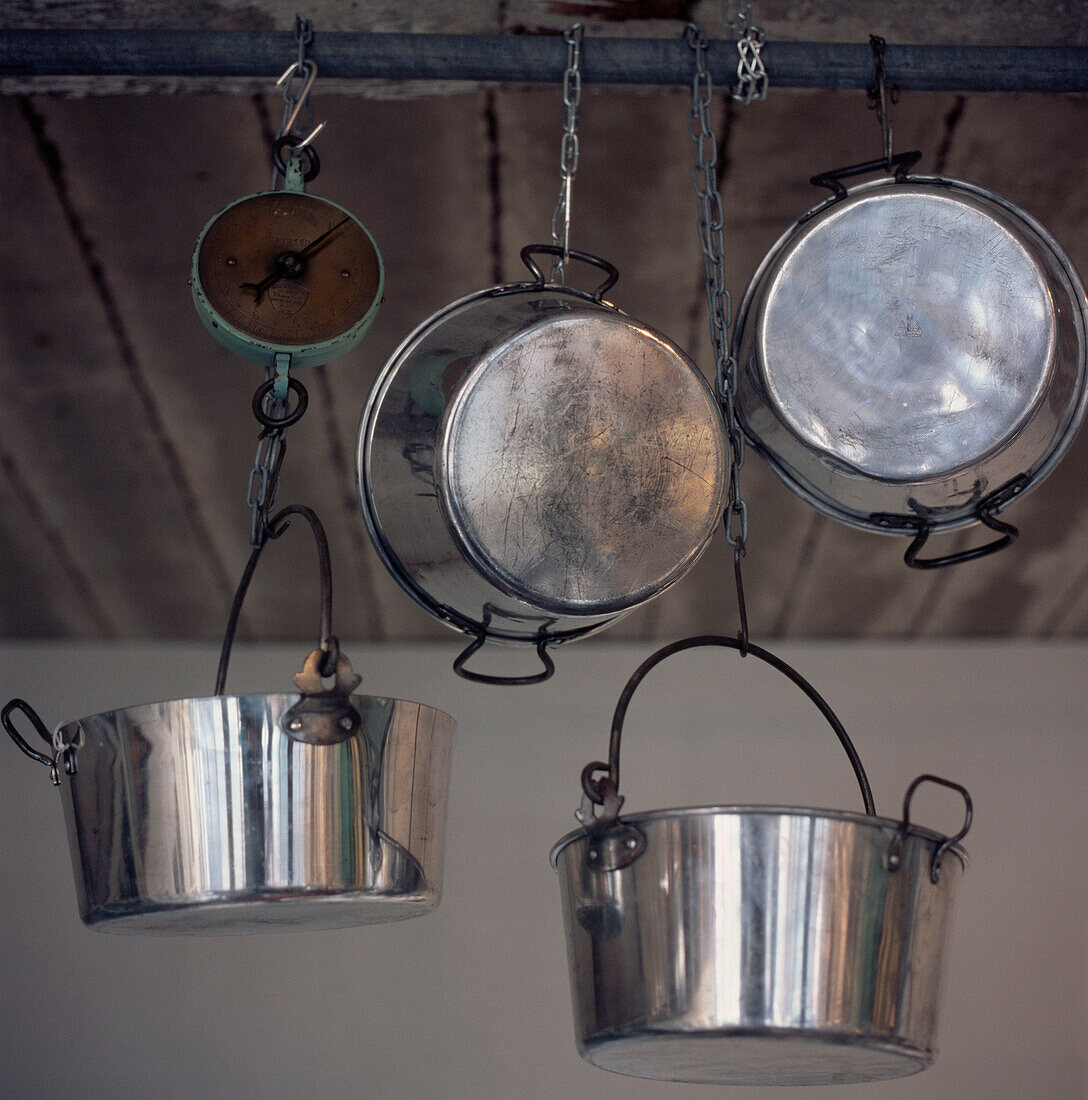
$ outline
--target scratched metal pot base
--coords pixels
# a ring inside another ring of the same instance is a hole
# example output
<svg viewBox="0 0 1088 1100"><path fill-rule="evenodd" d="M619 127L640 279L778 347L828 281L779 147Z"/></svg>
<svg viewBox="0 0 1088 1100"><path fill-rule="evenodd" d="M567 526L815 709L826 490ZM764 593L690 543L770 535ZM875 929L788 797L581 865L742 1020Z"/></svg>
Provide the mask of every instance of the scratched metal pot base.
<svg viewBox="0 0 1088 1100"><path fill-rule="evenodd" d="M768 254L754 277L739 309L734 348L738 364L738 411L745 431L783 483L818 510L855 527L918 538L908 563L921 566L949 564L966 556L920 560L916 554L928 534L982 522L1003 536L965 555L974 558L1010 543L1017 530L995 519L1000 511L1043 480L1069 446L1085 413L1087 352L1085 293L1074 268L1052 237L1029 216L999 195L960 181L907 175L920 153L896 156L897 174L846 189L840 178L879 167L876 161L812 179L837 193L799 219Z"/></svg>
<svg viewBox="0 0 1088 1100"><path fill-rule="evenodd" d="M726 486L723 427L713 394L693 363L666 339L601 298L617 277L612 265L577 252L570 255L602 268L610 275L594 294L547 283L531 254L561 250L534 245L522 254L537 281L495 287L460 300L434 316L408 337L383 370L362 418L358 459L360 497L371 535L385 564L404 589L427 611L476 638L470 652L487 640L543 647L589 634L664 591L696 562L721 516Z"/></svg>
<svg viewBox="0 0 1088 1100"><path fill-rule="evenodd" d="M853 744L826 702L785 661L749 643L749 657L768 662L801 687L833 727L854 768L866 813L781 806L703 806L620 815L619 750L623 720L634 690L648 671L674 652L703 645L742 648L738 638L701 637L670 644L648 658L627 684L616 707L608 763L592 762L582 772L581 828L558 841L550 855L559 877L570 969L576 1043L581 1057L601 1068L630 1076L698 1083L737 1084L831 1084L886 1079L922 1071L935 1057L938 996L955 895L967 858L958 844L971 824L971 798L961 786L933 776L921 775L906 790L902 821L876 816L869 784ZM912 793L925 781L957 790L967 806L964 828L951 838L910 823Z"/></svg>

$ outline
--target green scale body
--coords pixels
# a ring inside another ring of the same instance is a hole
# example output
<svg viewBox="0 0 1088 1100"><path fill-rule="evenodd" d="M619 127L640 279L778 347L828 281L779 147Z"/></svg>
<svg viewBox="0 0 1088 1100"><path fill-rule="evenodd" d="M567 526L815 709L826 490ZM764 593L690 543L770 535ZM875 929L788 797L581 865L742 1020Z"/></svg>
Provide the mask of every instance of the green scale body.
<svg viewBox="0 0 1088 1100"><path fill-rule="evenodd" d="M384 271L379 250L365 227L345 209L328 200L305 194L300 171L288 171L284 189L244 196L221 211L203 229L192 257L191 284L196 311L213 336L232 352L280 374L293 367L324 363L351 350L368 330L383 297Z"/></svg>

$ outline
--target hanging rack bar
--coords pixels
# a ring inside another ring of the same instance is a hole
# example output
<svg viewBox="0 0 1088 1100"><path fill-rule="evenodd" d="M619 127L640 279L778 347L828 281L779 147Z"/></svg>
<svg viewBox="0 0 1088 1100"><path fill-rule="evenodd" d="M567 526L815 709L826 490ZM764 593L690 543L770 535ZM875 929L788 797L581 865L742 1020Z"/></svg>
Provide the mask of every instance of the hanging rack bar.
<svg viewBox="0 0 1088 1100"><path fill-rule="evenodd" d="M128 76L139 77L265 78L279 67L293 40L287 32L137 30L0 30L0 78ZM517 84L561 83L567 58L563 35L500 36L324 32L315 37L312 53L324 79L403 81L412 80L491 82ZM1088 92L1088 47L1017 47L888 45L885 59L889 80L911 90L1009 92ZM690 51L677 33L676 39L587 38L582 79L593 84L689 85L691 78ZM841 43L768 42L763 53L771 87L865 89L872 80L872 52L867 44ZM735 80L737 56L734 42L720 39L710 42L707 61L714 83L723 88Z"/></svg>

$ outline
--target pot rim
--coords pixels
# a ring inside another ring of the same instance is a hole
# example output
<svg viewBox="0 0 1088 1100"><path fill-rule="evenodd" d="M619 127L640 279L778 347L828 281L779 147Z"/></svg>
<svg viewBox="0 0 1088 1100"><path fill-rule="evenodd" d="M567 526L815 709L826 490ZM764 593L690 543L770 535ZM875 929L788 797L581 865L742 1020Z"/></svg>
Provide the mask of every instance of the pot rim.
<svg viewBox="0 0 1088 1100"><path fill-rule="evenodd" d="M979 185L947 177L910 174L900 180L888 175L850 187L844 197L831 195L799 216L764 255L748 284L737 311L730 351L739 356L744 332L750 323L758 328L766 284L772 272L811 222L816 222L855 199L863 199L873 192L902 193L906 191L962 192L999 209L1052 257L1055 269L1063 274L1075 307L1070 320L1079 335L1078 358L1071 387L1070 416L1063 430L1057 432L1029 465L1025 484L1008 500L994 507L993 514L1025 495L1049 475L1071 445L1088 410L1088 300L1083 283L1070 258L1046 228L1030 214L1006 198ZM761 439L750 432L743 408L737 410L746 438L793 493L822 514L856 528L898 537L910 532L908 528L878 523L807 483L804 476ZM1037 414L1053 382L1053 375L1032 407L1024 413L1019 427L1011 436L981 452L972 460L974 465L983 465L1007 450ZM853 470L842 475L861 482L915 486L935 485L948 480L950 473L907 479L884 479L862 471ZM930 533L953 530L977 523L978 515L955 510L951 516L929 515L926 523ZM767 404L787 432L794 434L781 419L774 403L767 400ZM813 455L823 454L806 442L803 447ZM1054 270L1045 273L1048 283L1054 279ZM836 456L830 456L837 468L843 464ZM904 522L913 519L904 512Z"/></svg>
<svg viewBox="0 0 1088 1100"><path fill-rule="evenodd" d="M280 691L282 692L209 694L205 696L184 697L173 699L158 700L108 709L78 718L60 722L54 727L55 731L88 722L151 707L204 704L213 702L255 699L266 700L277 699L290 700L289 707L302 698L302 693L297 691ZM351 694L350 698L357 707L360 703L365 706L373 702L403 703L425 709L455 722L449 713L425 703L388 696L363 695Z"/></svg>
<svg viewBox="0 0 1088 1100"><path fill-rule="evenodd" d="M692 817L725 816L735 817L764 815L794 817L803 816L878 828L898 833L903 830L902 820L855 811L768 804L716 804L665 808L620 815L618 820L629 825L639 825L659 820ZM549 858L554 869L558 872L558 860L563 851L581 839L588 839L589 835L585 828L580 827L564 835L552 847ZM929 828L910 823L904 832L941 845L948 840L947 836ZM956 854L964 870L969 865L966 850L959 843L953 843L944 851Z"/></svg>

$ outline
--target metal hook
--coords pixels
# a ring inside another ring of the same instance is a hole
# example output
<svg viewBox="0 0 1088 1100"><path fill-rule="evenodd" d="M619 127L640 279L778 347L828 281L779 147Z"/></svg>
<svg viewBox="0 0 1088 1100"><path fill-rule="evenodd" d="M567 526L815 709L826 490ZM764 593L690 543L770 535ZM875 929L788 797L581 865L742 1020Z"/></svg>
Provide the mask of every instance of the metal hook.
<svg viewBox="0 0 1088 1100"><path fill-rule="evenodd" d="M751 3L733 5L733 15L729 16L730 6L727 0L723 5L723 14L727 26L733 36L739 38L744 36L750 24L751 14Z"/></svg>
<svg viewBox="0 0 1088 1100"><path fill-rule="evenodd" d="M882 134L882 149L884 162L890 170L892 162L892 129L888 120L887 103L898 103L900 90L898 85L887 85L886 80L886 72L884 60L886 45L885 39L877 35L870 35L869 42L874 58L873 76L874 86L867 91L869 109L875 109Z"/></svg>
<svg viewBox="0 0 1088 1100"><path fill-rule="evenodd" d="M284 89L284 100L293 105L289 115L281 129L281 136L291 133L300 113L308 98L317 76L318 69L314 61L308 59L301 61L293 61L276 82L276 87L287 85ZM311 133L297 144L293 145L293 149L300 150L306 148L324 128L327 123L323 121L315 127ZM292 95L290 89L290 81L296 74L300 75L302 85L297 98Z"/></svg>
<svg viewBox="0 0 1088 1100"><path fill-rule="evenodd" d="M739 648L739 653L742 658L748 656L750 645L747 611L742 578L741 562L745 554L745 549L739 545L734 551L734 573L740 629L738 634Z"/></svg>

